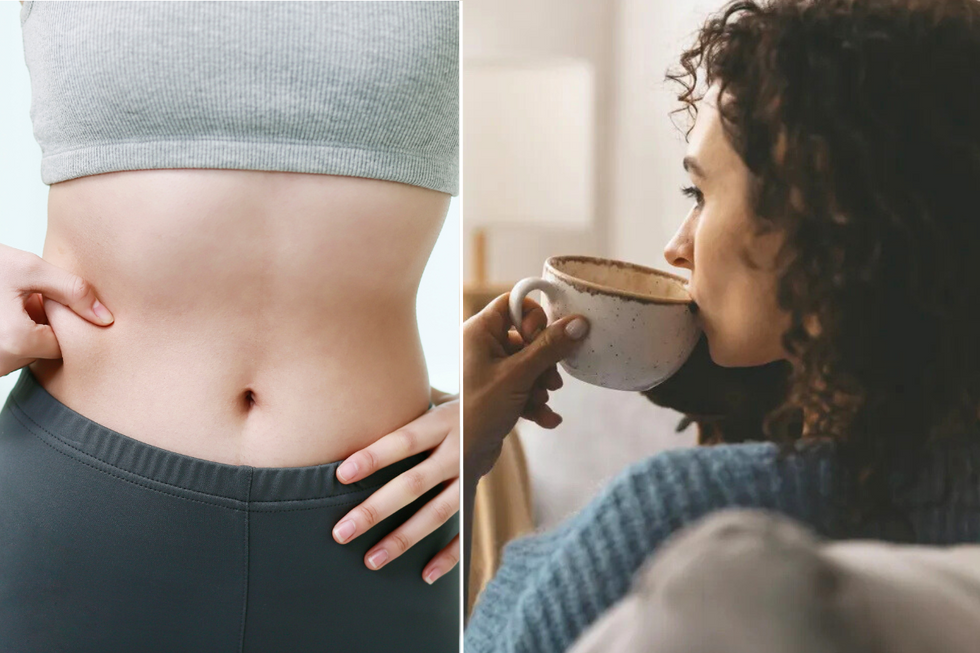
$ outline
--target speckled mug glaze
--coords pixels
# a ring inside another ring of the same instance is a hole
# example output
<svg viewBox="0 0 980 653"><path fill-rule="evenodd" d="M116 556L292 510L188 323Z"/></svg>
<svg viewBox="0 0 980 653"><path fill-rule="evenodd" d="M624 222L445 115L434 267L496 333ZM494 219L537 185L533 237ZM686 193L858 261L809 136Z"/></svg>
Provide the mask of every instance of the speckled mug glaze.
<svg viewBox="0 0 980 653"><path fill-rule="evenodd" d="M545 261L542 277L523 278L512 289L509 300L510 315L514 324L521 324L523 298L532 290L541 290L543 295L541 303L550 323L566 315L581 314L590 322L589 332L575 352L561 362L561 366L572 376L588 383L612 389L635 391L647 390L666 380L680 368L694 349L701 331L695 319L684 278L667 272L630 263L588 256L558 256Z"/></svg>

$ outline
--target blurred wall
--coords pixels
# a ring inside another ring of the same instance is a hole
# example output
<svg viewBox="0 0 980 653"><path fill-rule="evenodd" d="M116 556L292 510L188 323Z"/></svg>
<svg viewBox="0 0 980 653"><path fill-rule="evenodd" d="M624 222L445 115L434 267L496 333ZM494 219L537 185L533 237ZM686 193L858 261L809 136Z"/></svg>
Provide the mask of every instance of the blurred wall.
<svg viewBox="0 0 980 653"><path fill-rule="evenodd" d="M681 164L687 144L667 113L677 106L674 90L664 82L664 75L710 11L722 5L719 0L688 2L673 0L538 0L528 4L513 0L465 0L462 57L477 58L528 56L575 56L592 62L596 75L596 215L592 230L573 231L513 226L488 231L488 280L503 283L540 273L543 260L553 254L582 253L619 258L687 274L671 267L664 260L663 249L690 209L690 202L678 190L689 182ZM620 392L588 385L563 374L565 387L551 394L549 405L565 419L559 427L549 431L523 419L517 424L531 476L534 517L538 527L551 528L585 505L603 485L632 462L671 448L694 445L695 428L676 433L680 414L654 405L638 393ZM472 278L470 244L464 218L464 278ZM463 151L464 176L468 153Z"/></svg>
<svg viewBox="0 0 980 653"><path fill-rule="evenodd" d="M467 59L481 59L527 57L573 57L585 59L594 66L596 85L596 150L595 221L592 228L583 230L496 226L489 230L487 246L488 280L498 282L513 282L523 277L540 274L543 261L550 255L571 253L608 254L608 219L611 213L613 95L614 31L617 3L600 0L465 0L463 11L463 61L465 69ZM464 226L464 278L471 278L471 238ZM463 166L465 175L467 154L464 147ZM467 90L464 71L463 93ZM467 129L463 113L463 130Z"/></svg>
<svg viewBox="0 0 980 653"><path fill-rule="evenodd" d="M680 53L693 43L695 32L709 14L724 5L718 0L679 2L668 0L619 0L618 20L615 26L615 97L612 187L612 211L607 238L612 257L670 270L688 278L687 271L669 266L663 255L664 248L690 209L691 200L682 196L678 188L691 183L681 164L686 148L683 131L690 123L683 113L670 118L669 113L680 106L676 99L678 85L664 81L667 69L676 66Z"/></svg>
<svg viewBox="0 0 980 653"><path fill-rule="evenodd" d="M466 0L463 21L463 60L469 59L570 56L586 59L596 68L596 215L592 230L549 229L544 227L494 226L488 233L488 279L504 283L540 273L543 260L553 254L581 253L620 258L657 267L668 267L662 251L691 205L678 191L688 180L681 166L685 146L683 135L667 114L677 106L674 89L664 82L664 75L708 13L723 5L719 0L684 2L673 0L540 0L530 3L513 0ZM471 238L464 221L464 278L472 278Z"/></svg>
<svg viewBox="0 0 980 653"><path fill-rule="evenodd" d="M0 95L0 244L41 254L46 228L48 187L42 183L40 173L41 151L34 139L30 119L30 81L24 58L20 21L20 2L0 2L0 87L3 91ZM5 401L20 372L16 371L0 378L0 406Z"/></svg>

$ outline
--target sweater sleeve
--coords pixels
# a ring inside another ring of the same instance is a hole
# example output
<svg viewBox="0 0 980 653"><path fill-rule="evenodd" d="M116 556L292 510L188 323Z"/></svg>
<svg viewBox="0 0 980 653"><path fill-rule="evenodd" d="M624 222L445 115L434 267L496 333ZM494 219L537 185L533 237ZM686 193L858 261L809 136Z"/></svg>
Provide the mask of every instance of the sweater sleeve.
<svg viewBox="0 0 980 653"><path fill-rule="evenodd" d="M822 454L780 456L775 444L754 443L668 451L630 465L599 491L589 504L551 531L516 538L503 548L500 568L478 597L464 634L464 647L468 653L558 653L566 650L595 619L628 591L634 573L671 533L713 511L730 507L771 509L800 520L821 531L830 518L828 508L836 485L831 456Z"/></svg>

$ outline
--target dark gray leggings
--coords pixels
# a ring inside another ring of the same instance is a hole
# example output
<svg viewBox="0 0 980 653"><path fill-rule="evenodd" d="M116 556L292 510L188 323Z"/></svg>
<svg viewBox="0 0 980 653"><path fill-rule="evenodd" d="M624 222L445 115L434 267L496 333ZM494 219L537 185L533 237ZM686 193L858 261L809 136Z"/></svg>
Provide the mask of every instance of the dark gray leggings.
<svg viewBox="0 0 980 653"><path fill-rule="evenodd" d="M459 650L460 588L459 565L429 586L420 578L423 566L459 532L458 515L377 572L366 568L362 559L369 548L406 520L441 490L440 485L345 546L335 542L330 532L341 517L392 478L428 457L428 451L407 458L349 486L336 481L335 472L341 461L301 468L253 468L202 460L151 446L110 430L73 411L45 391L25 367L0 414L0 649L6 653L71 651L209 652L331 651L370 652L421 651L439 653Z"/></svg>

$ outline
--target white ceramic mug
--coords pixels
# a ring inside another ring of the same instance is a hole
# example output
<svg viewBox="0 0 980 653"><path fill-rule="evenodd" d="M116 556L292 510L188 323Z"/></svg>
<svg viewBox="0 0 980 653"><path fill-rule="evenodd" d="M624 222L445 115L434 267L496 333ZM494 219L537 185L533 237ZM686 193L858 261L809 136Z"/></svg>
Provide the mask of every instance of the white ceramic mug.
<svg viewBox="0 0 980 653"><path fill-rule="evenodd" d="M542 277L525 278L517 283L510 293L509 306L512 323L521 325L523 299L530 291L539 290L543 293L542 306L550 323L567 315L581 314L589 321L589 332L573 353L561 362L561 366L572 376L588 383L612 389L635 391L647 390L666 380L680 368L694 349L702 331L696 321L684 278L667 272L630 263L588 256L558 256L545 261Z"/></svg>

